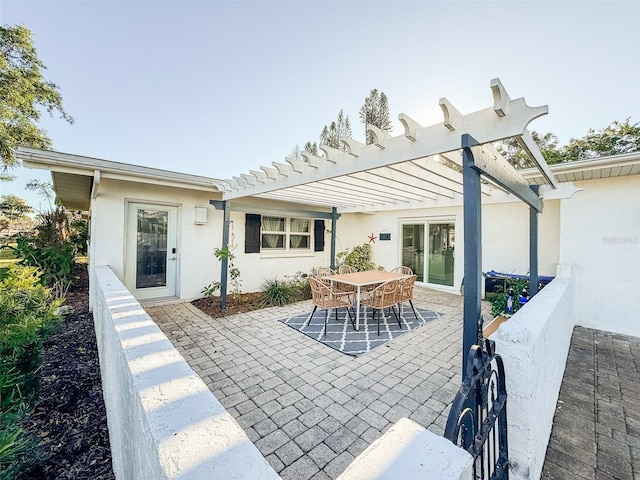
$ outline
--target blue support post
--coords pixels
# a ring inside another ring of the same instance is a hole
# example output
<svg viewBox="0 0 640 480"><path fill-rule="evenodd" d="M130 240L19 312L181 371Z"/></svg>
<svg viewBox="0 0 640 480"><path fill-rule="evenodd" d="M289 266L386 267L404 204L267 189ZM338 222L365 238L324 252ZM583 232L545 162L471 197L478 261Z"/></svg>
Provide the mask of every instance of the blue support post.
<svg viewBox="0 0 640 480"><path fill-rule="evenodd" d="M467 361L471 347L479 343L482 328L481 313L481 281L482 277L481 264L482 254L481 201L481 189L480 172L474 168L474 157L471 148L479 143L468 134L462 136L463 158L463 209L464 231L464 287L463 320L462 371L462 377L466 379Z"/></svg>
<svg viewBox="0 0 640 480"><path fill-rule="evenodd" d="M335 271L336 245L336 233L337 219L339 216L337 213L337 208L332 206L331 217L331 238L330 253L331 257L330 262L330 268Z"/></svg>
<svg viewBox="0 0 640 480"><path fill-rule="evenodd" d="M530 277L529 294L530 298L537 294L538 290L539 277L538 262L538 210L531 206L529 207L530 213L530 259L529 263ZM533 185L529 187L538 195L539 187L538 185Z"/></svg>

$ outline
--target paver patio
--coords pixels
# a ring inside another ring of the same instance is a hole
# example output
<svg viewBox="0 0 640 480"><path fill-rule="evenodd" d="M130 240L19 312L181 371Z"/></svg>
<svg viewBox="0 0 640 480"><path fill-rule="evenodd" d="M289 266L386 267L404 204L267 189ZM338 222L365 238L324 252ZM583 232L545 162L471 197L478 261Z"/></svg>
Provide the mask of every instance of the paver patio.
<svg viewBox="0 0 640 480"><path fill-rule="evenodd" d="M450 405L461 383L462 297L416 287L414 302L417 306L440 312L439 318L357 359L338 352L279 322L282 318L298 313L312 311L311 301L307 301L284 307L275 307L223 318L213 319L188 303L144 307L224 406L233 416L282 478L299 480L336 478L365 448L402 417L411 418L435 433L442 435Z"/></svg>
<svg viewBox="0 0 640 480"><path fill-rule="evenodd" d="M366 447L403 416L412 419L442 436L450 404L461 382L460 374L462 321L462 297L416 287L415 305L442 313L439 318L358 358L347 356L317 342L278 321L282 318L313 309L309 301L280 308L272 308L217 319L213 319L188 303L144 307L225 407L233 416L282 478L299 480L336 478ZM637 401L640 390L640 339L576 327L574 333L542 478L627 479L640 479L640 417ZM489 304L483 302L483 314L488 318Z"/></svg>

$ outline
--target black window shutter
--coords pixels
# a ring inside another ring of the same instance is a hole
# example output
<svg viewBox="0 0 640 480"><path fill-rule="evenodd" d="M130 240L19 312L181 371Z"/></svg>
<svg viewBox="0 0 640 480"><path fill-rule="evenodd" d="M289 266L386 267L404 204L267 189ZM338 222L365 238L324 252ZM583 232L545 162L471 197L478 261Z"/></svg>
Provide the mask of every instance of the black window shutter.
<svg viewBox="0 0 640 480"><path fill-rule="evenodd" d="M320 220L316 219L314 222L314 251L323 251L325 242L325 224L324 220Z"/></svg>
<svg viewBox="0 0 640 480"><path fill-rule="evenodd" d="M245 253L260 253L261 221L261 216L254 214L246 214L245 223Z"/></svg>

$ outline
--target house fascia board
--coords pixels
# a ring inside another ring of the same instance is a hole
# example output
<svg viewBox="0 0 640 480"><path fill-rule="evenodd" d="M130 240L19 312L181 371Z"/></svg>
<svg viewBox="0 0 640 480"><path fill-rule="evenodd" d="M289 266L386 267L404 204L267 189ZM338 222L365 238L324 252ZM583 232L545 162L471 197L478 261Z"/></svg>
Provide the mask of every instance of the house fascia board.
<svg viewBox="0 0 640 480"><path fill-rule="evenodd" d="M592 159L580 160L550 165L549 167L554 174L560 174L575 173L607 169L617 167L640 165L640 151L629 153ZM524 177L529 179L534 178L541 177L541 174L536 167L519 170L519 173Z"/></svg>
<svg viewBox="0 0 640 480"><path fill-rule="evenodd" d="M214 183L216 179L207 177L135 165L54 151L49 151L20 146L16 153L17 158L21 160L26 167L31 168L46 169L58 172L87 176L93 176L95 171L100 171L103 179L109 178L127 181L132 181L208 191L219 192Z"/></svg>

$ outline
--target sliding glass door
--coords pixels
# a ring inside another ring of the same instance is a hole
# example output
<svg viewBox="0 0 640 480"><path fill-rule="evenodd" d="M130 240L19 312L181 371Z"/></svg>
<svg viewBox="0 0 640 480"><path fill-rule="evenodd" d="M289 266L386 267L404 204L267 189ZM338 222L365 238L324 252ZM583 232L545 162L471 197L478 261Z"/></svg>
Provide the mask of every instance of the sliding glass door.
<svg viewBox="0 0 640 480"><path fill-rule="evenodd" d="M426 222L402 224L402 264L411 268L418 276L417 281L446 286L454 286L455 223L451 222ZM425 262L425 252L427 253Z"/></svg>

